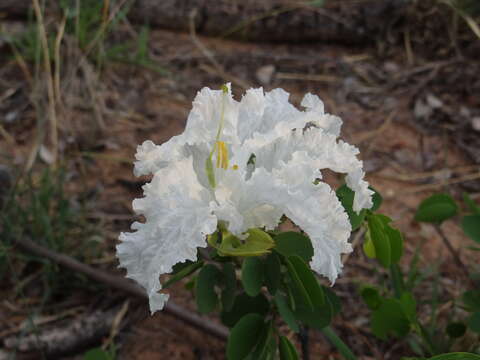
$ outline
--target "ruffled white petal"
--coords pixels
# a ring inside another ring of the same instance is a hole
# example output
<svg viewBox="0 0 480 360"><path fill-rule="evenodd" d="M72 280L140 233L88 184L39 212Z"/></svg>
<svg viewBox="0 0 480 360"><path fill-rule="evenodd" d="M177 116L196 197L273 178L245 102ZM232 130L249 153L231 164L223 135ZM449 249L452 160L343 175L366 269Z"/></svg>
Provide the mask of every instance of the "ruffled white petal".
<svg viewBox="0 0 480 360"><path fill-rule="evenodd" d="M325 183L314 184L309 180L311 169L297 164L290 164L279 170L275 169L272 174L261 168L256 170L250 181L252 188L258 189L257 195L258 201L263 201L279 209L302 229L311 239L314 250L314 255L310 264L313 270L327 277L333 283L342 269L341 254L351 252L352 248L348 241L351 230L351 226L345 211L332 189ZM309 176L303 177L304 172ZM292 176L294 172L296 177Z"/></svg>
<svg viewBox="0 0 480 360"><path fill-rule="evenodd" d="M192 158L188 157L173 163L155 173L151 183L144 186L144 198L136 199L133 204L134 210L137 214L142 214L146 219L145 223L135 222L132 227L133 232L120 234L121 243L117 247L117 253L121 266L127 269L127 277L132 278L146 289L150 302L150 308L152 313L163 308L168 295L157 293L162 288L158 276L171 272L173 266L177 263L196 259L197 247L206 247L206 235L213 233L217 226L217 219L212 213L210 206L211 197L208 191L198 183L193 169Z"/></svg>
<svg viewBox="0 0 480 360"><path fill-rule="evenodd" d="M337 139L335 135L327 132L320 128L312 127L303 131L299 130L291 131L286 135L266 144L259 144L253 139L244 145L244 150L248 153L254 153L256 157L256 166L263 167L271 172L274 168L281 168L284 164L289 163L296 152L304 152L309 156L303 160L310 165L313 169L330 169L336 172L347 174L346 180L349 187L355 191L354 210L358 212L362 209L372 207L372 201L371 197L373 193L368 187L368 183L364 181L363 163L357 157L359 151L356 147Z"/></svg>
<svg viewBox="0 0 480 360"><path fill-rule="evenodd" d="M221 182L215 191L215 195L218 202L215 206L215 214L219 220L228 222L230 231L234 234L240 236L249 229L254 228L264 228L271 231L277 227L283 214L281 209L263 200L258 194L258 190L252 185L251 181L245 179L245 175L240 172L233 171L225 172Z"/></svg>
<svg viewBox="0 0 480 360"><path fill-rule="evenodd" d="M221 140L233 144L238 144L238 138L237 131L238 109L239 103L233 99L230 88L230 84L227 84L228 92L224 94L223 90L212 90L206 87L198 92L193 102L193 107L189 115L184 133L186 142L190 144L207 143L215 140L222 119L223 125L221 135Z"/></svg>

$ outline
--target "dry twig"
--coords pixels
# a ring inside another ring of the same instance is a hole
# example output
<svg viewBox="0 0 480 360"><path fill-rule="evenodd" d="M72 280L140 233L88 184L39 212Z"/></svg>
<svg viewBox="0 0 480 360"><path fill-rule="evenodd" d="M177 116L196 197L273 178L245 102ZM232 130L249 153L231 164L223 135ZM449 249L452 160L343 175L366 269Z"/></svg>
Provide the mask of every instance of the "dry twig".
<svg viewBox="0 0 480 360"><path fill-rule="evenodd" d="M64 254L60 254L52 251L41 246L28 239L17 239L16 244L25 250L29 252L49 259L64 267L77 272L82 273L92 279L100 282L118 290L125 292L133 296L147 299L147 295L143 289L126 279L112 275L98 269L93 268L74 259ZM210 321L181 307L170 300L165 306L164 311L191 325L200 329L211 335L223 340L228 339L228 329L222 325Z"/></svg>

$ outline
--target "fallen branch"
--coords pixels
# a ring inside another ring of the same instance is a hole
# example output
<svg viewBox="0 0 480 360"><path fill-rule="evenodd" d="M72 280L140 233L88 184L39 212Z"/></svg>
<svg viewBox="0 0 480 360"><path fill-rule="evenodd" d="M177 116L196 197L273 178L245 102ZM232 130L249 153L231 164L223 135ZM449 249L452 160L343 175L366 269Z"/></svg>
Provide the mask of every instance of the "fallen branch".
<svg viewBox="0 0 480 360"><path fill-rule="evenodd" d="M116 317L122 306L121 305L105 311L99 310L82 317L63 326L51 328L29 334L25 336L11 336L3 340L5 348L9 350L13 350L23 355L34 354L38 355L41 354L48 358L55 358L59 356L70 354L88 347L103 337L108 335Z"/></svg>
<svg viewBox="0 0 480 360"><path fill-rule="evenodd" d="M82 263L64 254L60 254L43 247L27 239L16 239L16 244L25 250L29 252L49 259L60 265L73 271L82 273L94 280L105 284L111 287L139 298L149 299L143 289L128 280L105 272ZM222 325L213 322L187 310L169 300L163 311L170 314L192 326L198 328L219 339L224 340L228 339L228 329Z"/></svg>

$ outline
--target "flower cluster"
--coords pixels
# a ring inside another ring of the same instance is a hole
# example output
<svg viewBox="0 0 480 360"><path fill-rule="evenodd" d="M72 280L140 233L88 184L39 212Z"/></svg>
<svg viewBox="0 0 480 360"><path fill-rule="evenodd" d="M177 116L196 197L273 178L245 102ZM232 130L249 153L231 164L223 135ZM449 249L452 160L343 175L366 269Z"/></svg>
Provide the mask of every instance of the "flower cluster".
<svg viewBox="0 0 480 360"><path fill-rule="evenodd" d="M284 215L296 224L310 237L314 250L314 255L310 264L312 269L334 282L342 268L340 255L352 251L348 240L351 228L348 216L331 187L322 180L322 168L345 174L346 185L355 192L353 208L356 212L372 207L372 192L363 178L362 162L357 159L358 149L338 139L342 122L340 118L324 112L324 105L317 96L307 94L301 104L306 110L299 110L288 102L289 94L281 89L265 92L261 88L248 90L240 101L233 100L229 85L219 90L203 89L197 94L184 132L161 145L146 141L138 147L134 171L137 176L153 174L152 180L144 186L144 197L133 201L134 212L145 217L145 223L136 222L132 224L133 233L121 233L117 251L121 266L127 269L127 276L142 285L148 293L151 312L162 309L169 295L161 293L160 275L171 272L174 264L197 258L197 248L207 246L207 236L214 233L220 225L239 238L244 238L249 229L260 228L271 230L276 228Z"/></svg>

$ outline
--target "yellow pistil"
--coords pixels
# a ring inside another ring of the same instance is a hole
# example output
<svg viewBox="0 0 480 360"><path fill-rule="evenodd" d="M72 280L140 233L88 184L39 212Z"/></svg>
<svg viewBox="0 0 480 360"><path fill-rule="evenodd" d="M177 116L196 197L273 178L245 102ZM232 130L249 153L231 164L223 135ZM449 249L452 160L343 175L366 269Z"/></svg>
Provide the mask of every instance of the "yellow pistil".
<svg viewBox="0 0 480 360"><path fill-rule="evenodd" d="M213 156L216 152L216 167L219 168L228 169L228 165L229 161L228 156L228 148L225 142L221 141L220 137L223 130L225 113L225 106L226 96L228 93L228 89L226 85L223 85L222 88L223 96L221 108L220 119L219 125L214 145L212 150L209 156L206 160L206 170L208 179L210 184L212 188L216 188L215 174L212 161Z"/></svg>
<svg viewBox="0 0 480 360"><path fill-rule="evenodd" d="M238 170L239 166L238 168L238 164L237 166L236 164L232 166L233 171L234 170Z"/></svg>

